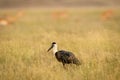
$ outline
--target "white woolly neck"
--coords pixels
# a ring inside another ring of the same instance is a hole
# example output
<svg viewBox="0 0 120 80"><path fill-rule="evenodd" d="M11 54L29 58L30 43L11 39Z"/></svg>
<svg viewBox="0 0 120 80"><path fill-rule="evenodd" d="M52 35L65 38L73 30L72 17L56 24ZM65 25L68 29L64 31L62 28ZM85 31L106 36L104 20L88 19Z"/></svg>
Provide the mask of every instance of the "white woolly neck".
<svg viewBox="0 0 120 80"><path fill-rule="evenodd" d="M54 44L53 49L53 54L54 54L58 51L57 44Z"/></svg>

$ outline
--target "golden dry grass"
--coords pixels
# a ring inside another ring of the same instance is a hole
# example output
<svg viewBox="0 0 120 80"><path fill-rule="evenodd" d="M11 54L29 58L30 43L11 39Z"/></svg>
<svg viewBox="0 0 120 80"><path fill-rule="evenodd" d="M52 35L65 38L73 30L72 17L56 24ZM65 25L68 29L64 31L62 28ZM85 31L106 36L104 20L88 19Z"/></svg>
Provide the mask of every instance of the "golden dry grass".
<svg viewBox="0 0 120 80"><path fill-rule="evenodd" d="M67 18L63 18L55 19L53 18L52 13L60 10L52 9L50 10L44 9L40 9L36 10L26 10L25 14L27 14L17 22L15 24L4 27L0 26L0 80L119 80L120 78L120 17L120 13L119 9L114 9L114 14L110 19L105 21L101 20L101 16L104 10L100 9L66 9L60 9L61 12L62 11L66 11ZM46 52L50 45L52 41L56 41L59 45L59 49L63 49L71 51L81 60L83 64L81 66L77 67L73 65L67 65L68 70L65 70L62 65L62 64L57 61L51 51L48 53ZM0 11L1 13L5 13L5 9L4 11Z"/></svg>

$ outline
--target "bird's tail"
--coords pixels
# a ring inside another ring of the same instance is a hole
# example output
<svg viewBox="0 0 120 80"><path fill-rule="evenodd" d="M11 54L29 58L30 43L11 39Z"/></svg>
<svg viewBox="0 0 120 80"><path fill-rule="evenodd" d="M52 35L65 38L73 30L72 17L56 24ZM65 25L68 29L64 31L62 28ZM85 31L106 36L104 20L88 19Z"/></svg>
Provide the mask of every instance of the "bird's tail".
<svg viewBox="0 0 120 80"><path fill-rule="evenodd" d="M76 57L73 61L73 64L80 65L81 65L81 63Z"/></svg>

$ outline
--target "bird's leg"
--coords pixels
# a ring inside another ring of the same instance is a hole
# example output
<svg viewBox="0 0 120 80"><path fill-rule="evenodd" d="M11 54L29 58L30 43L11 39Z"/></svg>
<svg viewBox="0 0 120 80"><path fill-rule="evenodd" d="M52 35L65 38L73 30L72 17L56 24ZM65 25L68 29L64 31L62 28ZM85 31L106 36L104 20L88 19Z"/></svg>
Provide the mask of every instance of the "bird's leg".
<svg viewBox="0 0 120 80"><path fill-rule="evenodd" d="M66 69L65 64L66 63L62 63L64 68Z"/></svg>
<svg viewBox="0 0 120 80"><path fill-rule="evenodd" d="M65 65L65 63L61 63L63 64L64 67Z"/></svg>

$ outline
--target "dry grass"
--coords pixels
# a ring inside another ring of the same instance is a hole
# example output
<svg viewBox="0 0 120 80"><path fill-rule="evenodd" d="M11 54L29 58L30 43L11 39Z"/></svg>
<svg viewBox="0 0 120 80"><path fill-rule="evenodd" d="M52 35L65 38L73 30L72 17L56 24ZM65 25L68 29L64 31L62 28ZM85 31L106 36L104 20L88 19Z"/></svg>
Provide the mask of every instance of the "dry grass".
<svg viewBox="0 0 120 80"><path fill-rule="evenodd" d="M101 19L101 14L102 14L104 10L94 9L89 10L85 9L80 9L76 10L70 9L65 9L66 11L67 18L63 18L55 19L53 18L52 13L57 10L52 9L50 10L45 10L41 9L43 10L28 10L24 13L26 14L22 19L15 23L15 24L4 27L0 26L0 80L120 80L120 15L120 11L116 9L115 11L114 9L114 14L109 20L103 21ZM46 51L50 45L52 41L56 41L58 44L60 49L63 49L72 51L81 60L83 64L79 67L77 67L73 65L67 65L68 69L68 70L63 69L63 68L62 64L58 62L52 54L52 52L48 53Z"/></svg>

